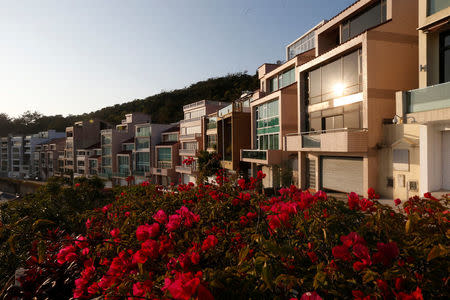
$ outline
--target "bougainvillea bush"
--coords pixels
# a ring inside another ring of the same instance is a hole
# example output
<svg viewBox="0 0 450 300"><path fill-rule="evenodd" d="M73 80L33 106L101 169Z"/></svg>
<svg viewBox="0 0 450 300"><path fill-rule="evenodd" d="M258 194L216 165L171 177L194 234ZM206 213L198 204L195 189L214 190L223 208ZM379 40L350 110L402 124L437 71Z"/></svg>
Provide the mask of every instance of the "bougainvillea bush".
<svg viewBox="0 0 450 300"><path fill-rule="evenodd" d="M368 198L361 198L353 193L349 194L347 202L328 197L324 192L310 193L293 187L280 189L279 196L268 199L258 191L264 174L258 173L257 178L232 182L220 172L217 178L217 185L180 185L167 192L160 187L148 184L119 188L114 202L89 212L85 217L85 229L77 234L67 235L55 230L44 254L31 253L22 282L22 293L36 294L36 288L53 281L53 289L60 287L59 294L70 290L68 297L83 299L102 297L106 299L270 299L425 299L448 298L449 264L448 253L449 223L448 210L449 198L436 199L427 193L424 198L414 197L401 204L399 200L393 201L394 208L380 204L374 191L370 189Z"/></svg>

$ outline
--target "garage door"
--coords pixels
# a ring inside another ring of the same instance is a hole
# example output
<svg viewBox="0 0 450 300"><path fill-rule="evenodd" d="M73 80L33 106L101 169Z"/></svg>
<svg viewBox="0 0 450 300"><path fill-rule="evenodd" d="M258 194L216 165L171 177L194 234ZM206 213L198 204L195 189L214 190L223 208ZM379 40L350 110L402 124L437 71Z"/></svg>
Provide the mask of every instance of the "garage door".
<svg viewBox="0 0 450 300"><path fill-rule="evenodd" d="M342 192L355 192L361 195L364 194L363 187L363 158L345 157L322 157L321 162L321 168L322 188Z"/></svg>
<svg viewBox="0 0 450 300"><path fill-rule="evenodd" d="M444 131L443 133L442 140L443 168L442 173L443 177L442 188L447 190L450 189L450 131Z"/></svg>

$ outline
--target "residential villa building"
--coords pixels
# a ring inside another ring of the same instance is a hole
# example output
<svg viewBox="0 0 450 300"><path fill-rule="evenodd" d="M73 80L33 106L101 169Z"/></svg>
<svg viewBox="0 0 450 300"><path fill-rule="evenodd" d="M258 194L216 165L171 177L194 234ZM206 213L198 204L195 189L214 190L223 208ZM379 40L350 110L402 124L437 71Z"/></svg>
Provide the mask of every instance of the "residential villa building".
<svg viewBox="0 0 450 300"><path fill-rule="evenodd" d="M262 183L265 188L276 188L281 186L280 168L288 164L297 165L295 149L288 151L284 151L284 135L297 132L298 107L297 100L297 77L296 68L313 59L315 55L314 49L315 45L315 31L324 23L322 22L287 47L287 61L282 64L264 64L258 68L258 77L260 81L260 89L254 93L250 104L251 116L251 147L241 150L241 161L251 164L252 174L255 175L259 170L267 174Z"/></svg>
<svg viewBox="0 0 450 300"><path fill-rule="evenodd" d="M77 170L77 151L80 149L85 149L95 144L100 142L100 132L110 127L111 126L107 123L98 119L91 119L93 120L81 121L77 122L72 126L66 128L66 144L64 152L64 176L71 177L76 174L80 174Z"/></svg>
<svg viewBox="0 0 450 300"><path fill-rule="evenodd" d="M134 137L135 131L135 124L150 123L150 116L142 113L134 113L125 115L125 119L118 125L114 128L100 130L101 140L101 147L102 151L101 154L102 158L101 165L101 172L99 176L107 181L107 186L114 184L119 184L124 181L127 177L131 175L129 167L127 172L123 169L127 164L123 159L117 160L117 154L122 151L122 143L127 140ZM128 165L131 163L128 159ZM119 173L119 165L121 168Z"/></svg>
<svg viewBox="0 0 450 300"><path fill-rule="evenodd" d="M76 172L74 173L74 177L89 177L93 175L99 175L98 168L98 164L94 163L92 166L92 172L91 167L90 160L92 156L98 155L101 150L100 143L98 142L85 148L76 150Z"/></svg>
<svg viewBox="0 0 450 300"><path fill-rule="evenodd" d="M153 180L151 181L157 184L167 186L171 184L178 184L179 180L179 174L175 170L175 166L180 165L179 146L179 124L171 127L162 132L161 133L161 138L160 143L156 144L155 149L154 155L156 162L152 169Z"/></svg>
<svg viewBox="0 0 450 300"><path fill-rule="evenodd" d="M450 191L450 1L430 0L418 0L418 58L419 66L413 74L418 78L418 86L414 89L398 92L396 96L396 114L393 120L395 124L385 125L385 148L383 153L384 163L380 168L380 181L390 178L390 187L385 191L388 197L399 198L403 200L417 194L422 195L427 192L433 192L437 197Z"/></svg>
<svg viewBox="0 0 450 300"><path fill-rule="evenodd" d="M180 146L179 153L181 165L176 166L176 172L178 172L182 183L186 184L190 182L196 183L196 171L197 169L196 156L199 150L203 150L205 146L203 137L205 134L205 120L206 116L225 106L227 103L206 100L202 100L184 106L183 109L184 115L184 119L180 121L180 136L179 134ZM182 162L189 158L193 158L195 160L190 164L186 164Z"/></svg>
<svg viewBox="0 0 450 300"><path fill-rule="evenodd" d="M380 186L387 185L386 181L378 181L378 151L383 141L383 124L395 114L395 106L394 95L397 90L409 89L417 86L416 70L418 57L417 29L417 1L405 0L359 0L316 30L316 38L315 59L297 67L296 71L298 78L298 123L297 134L286 136L286 151L298 151L299 186L303 188L320 189L342 192L355 192L366 196L369 186L379 190Z"/></svg>
<svg viewBox="0 0 450 300"><path fill-rule="evenodd" d="M218 154L221 160L221 166L230 173L234 173L238 172L245 176L249 175L250 168L250 164L240 160L240 149L247 149L251 147L251 116L250 103L254 92L243 92L240 98L221 109L217 111L215 119L216 124L215 147ZM211 149L212 141L211 137L215 135L208 135L207 150ZM207 126L207 134L210 129Z"/></svg>
<svg viewBox="0 0 450 300"><path fill-rule="evenodd" d="M66 137L60 137L36 145L34 153L34 171L35 179L44 180L44 181L53 176L59 175L58 168L58 160L60 152L64 153L65 143Z"/></svg>
<svg viewBox="0 0 450 300"><path fill-rule="evenodd" d="M0 176L5 177L7 177L9 172L11 168L11 139L10 135L5 137L1 137L0 140Z"/></svg>
<svg viewBox="0 0 450 300"><path fill-rule="evenodd" d="M159 124L147 123L145 124L139 124L135 126L134 143L134 147L132 151L133 156L129 159L134 159L133 168L132 170L135 183L140 183L144 181L150 181L153 176L152 169L156 164L155 148L161 141L161 133L174 126L170 124ZM126 151L131 149L129 147Z"/></svg>

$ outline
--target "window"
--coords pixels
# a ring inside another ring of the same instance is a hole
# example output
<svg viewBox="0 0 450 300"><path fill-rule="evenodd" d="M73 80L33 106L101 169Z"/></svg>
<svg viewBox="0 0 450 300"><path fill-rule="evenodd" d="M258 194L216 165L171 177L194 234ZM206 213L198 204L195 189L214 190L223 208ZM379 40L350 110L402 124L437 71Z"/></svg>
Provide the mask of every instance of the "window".
<svg viewBox="0 0 450 300"><path fill-rule="evenodd" d="M270 79L270 92L273 92L277 90L290 85L295 82L295 68L292 68L288 70L279 75L276 76Z"/></svg>
<svg viewBox="0 0 450 300"><path fill-rule="evenodd" d="M107 145L111 144L111 136L107 135L102 135L102 143L103 145Z"/></svg>
<svg viewBox="0 0 450 300"><path fill-rule="evenodd" d="M185 142L184 144L183 142L183 148L181 149L192 150L197 150L197 142Z"/></svg>
<svg viewBox="0 0 450 300"><path fill-rule="evenodd" d="M124 174L128 174L130 173L129 160L129 156L119 155L118 157L117 155L119 173Z"/></svg>
<svg viewBox="0 0 450 300"><path fill-rule="evenodd" d="M102 147L102 155L104 156L111 155L111 146L106 146L108 147Z"/></svg>
<svg viewBox="0 0 450 300"><path fill-rule="evenodd" d="M409 171L409 150L405 149L394 149L393 152L393 164L394 170L403 171Z"/></svg>
<svg viewBox="0 0 450 300"><path fill-rule="evenodd" d="M109 157L103 157L102 160L102 166L111 166L111 158Z"/></svg>
<svg viewBox="0 0 450 300"><path fill-rule="evenodd" d="M259 105L256 109L256 119L257 139L257 143L256 147L261 150L274 149L279 149L279 133L280 129L279 122L279 100L269 102Z"/></svg>
<svg viewBox="0 0 450 300"><path fill-rule="evenodd" d="M427 0L427 16L429 16L435 13L448 7L449 7L450 4L448 0Z"/></svg>
<svg viewBox="0 0 450 300"><path fill-rule="evenodd" d="M157 149L158 155L158 161L171 161L172 159L171 152L171 148L159 148Z"/></svg>
<svg viewBox="0 0 450 300"><path fill-rule="evenodd" d="M386 21L386 0L381 0L373 6L367 9L360 14L356 16L351 18L343 23L341 29L341 44L371 28L376 26Z"/></svg>
<svg viewBox="0 0 450 300"><path fill-rule="evenodd" d="M443 33L440 36L440 83L450 82L450 31L448 31Z"/></svg>
<svg viewBox="0 0 450 300"><path fill-rule="evenodd" d="M150 153L148 152L140 152L136 153L136 171L141 172L148 172L150 167Z"/></svg>
<svg viewBox="0 0 450 300"><path fill-rule="evenodd" d="M163 137L163 142L177 142L178 140L178 134L176 133L173 133L169 134L164 134Z"/></svg>
<svg viewBox="0 0 450 300"><path fill-rule="evenodd" d="M278 78L277 76L275 77L270 79L270 92L272 92L278 90Z"/></svg>
<svg viewBox="0 0 450 300"><path fill-rule="evenodd" d="M330 100L331 99L354 94L362 91L362 59L361 61L362 53L360 49L322 66L317 69L309 71L306 75L306 79L307 97L309 104L314 104Z"/></svg>
<svg viewBox="0 0 450 300"><path fill-rule="evenodd" d="M136 137L149 137L151 135L150 132L151 131L149 126L145 126L147 127L136 127Z"/></svg>
<svg viewBox="0 0 450 300"><path fill-rule="evenodd" d="M130 151L134 150L134 144L131 144L127 143L122 145L122 149L125 151Z"/></svg>
<svg viewBox="0 0 450 300"><path fill-rule="evenodd" d="M312 31L306 35L290 46L288 48L288 60L292 59L294 57L299 54L303 53L312 49L315 47L315 31Z"/></svg>
<svg viewBox="0 0 450 300"><path fill-rule="evenodd" d="M150 140L147 138L138 138L140 139L136 139L136 150L138 150L149 149L150 145Z"/></svg>

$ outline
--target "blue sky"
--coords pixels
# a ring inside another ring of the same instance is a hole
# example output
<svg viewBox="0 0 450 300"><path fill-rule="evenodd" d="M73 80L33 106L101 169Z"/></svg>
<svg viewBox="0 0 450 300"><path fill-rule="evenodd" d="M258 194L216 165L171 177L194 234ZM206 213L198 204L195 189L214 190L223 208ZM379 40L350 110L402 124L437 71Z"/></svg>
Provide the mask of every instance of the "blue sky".
<svg viewBox="0 0 450 300"><path fill-rule="evenodd" d="M48 115L61 114L65 115L82 113L156 94L163 90L182 88L200 80L246 70L252 75L262 63L285 59L285 46L322 20L331 18L355 0L223 0L181 0L177 1L131 0L124 1L112 0L24 0L18 1L0 0L0 111L16 117L28 109Z"/></svg>

